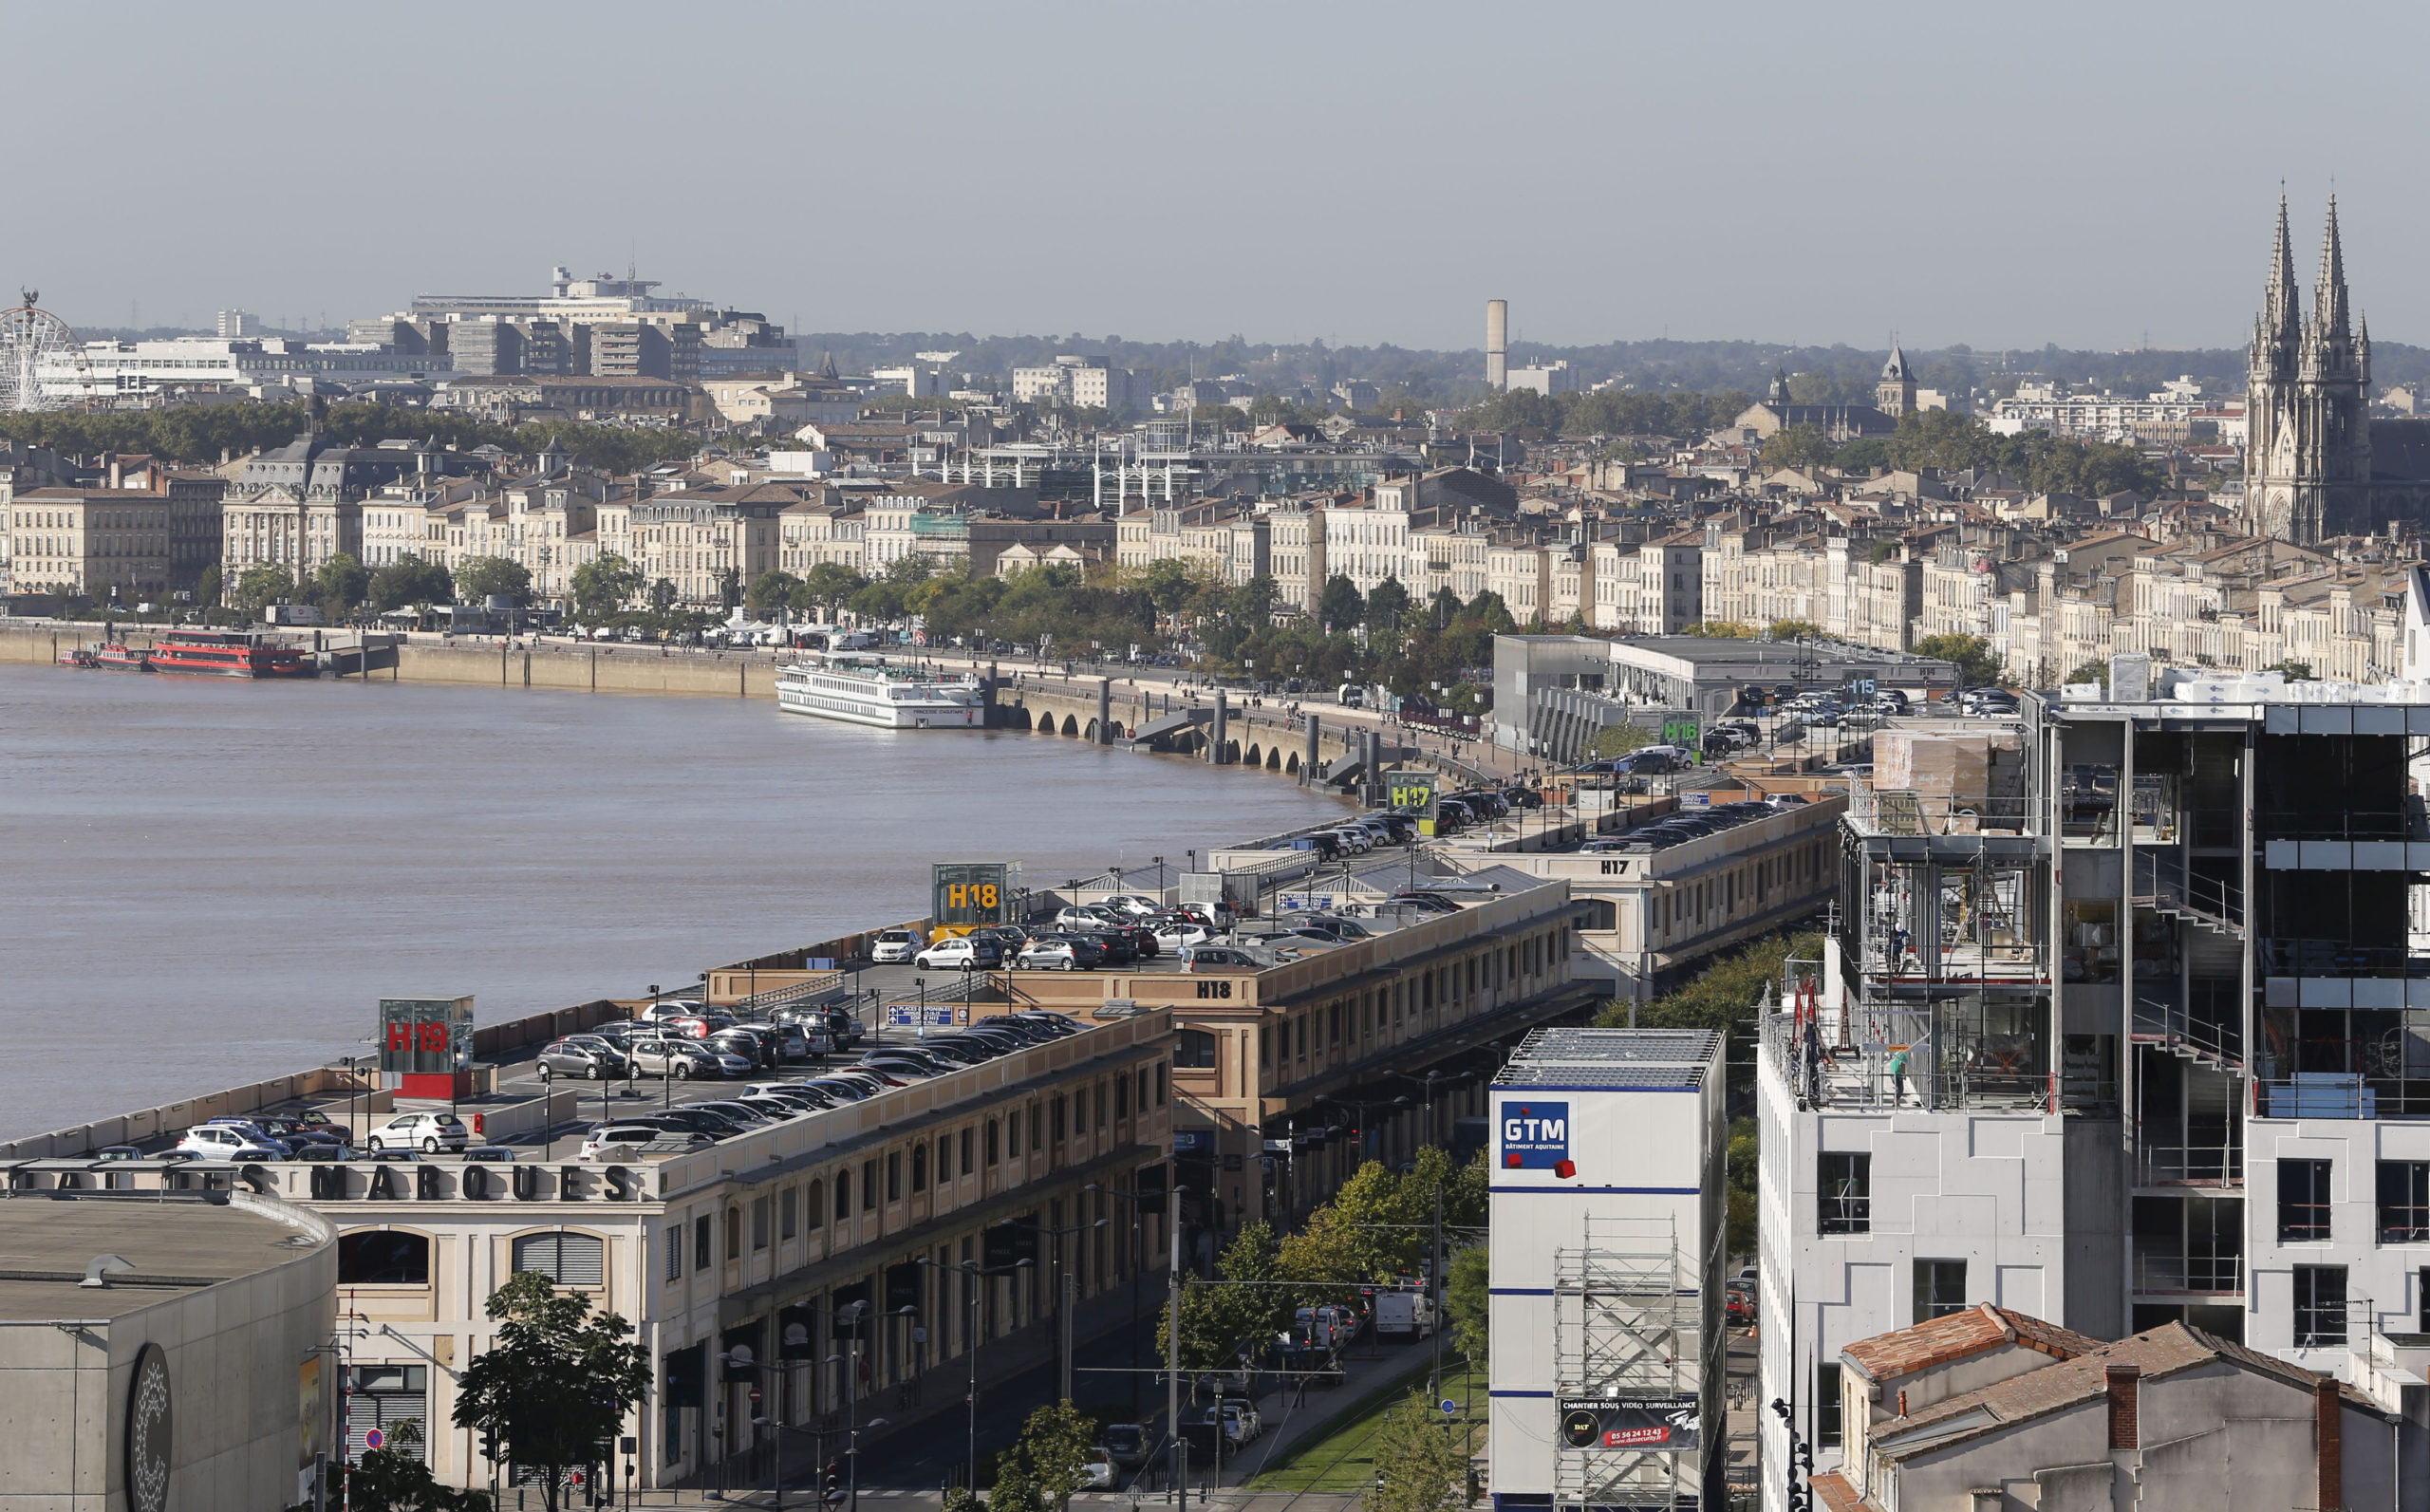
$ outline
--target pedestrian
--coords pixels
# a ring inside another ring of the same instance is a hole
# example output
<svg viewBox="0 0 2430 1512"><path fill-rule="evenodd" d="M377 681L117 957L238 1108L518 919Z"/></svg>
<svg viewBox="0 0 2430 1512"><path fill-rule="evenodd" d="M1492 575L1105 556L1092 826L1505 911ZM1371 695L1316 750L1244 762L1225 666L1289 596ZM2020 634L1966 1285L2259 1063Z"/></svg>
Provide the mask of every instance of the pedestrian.
<svg viewBox="0 0 2430 1512"><path fill-rule="evenodd" d="M1888 1067L1892 1087L1894 1105L1904 1101L1906 1096L1906 1074L1910 1057L1910 1046L1900 1045L1893 1048Z"/></svg>

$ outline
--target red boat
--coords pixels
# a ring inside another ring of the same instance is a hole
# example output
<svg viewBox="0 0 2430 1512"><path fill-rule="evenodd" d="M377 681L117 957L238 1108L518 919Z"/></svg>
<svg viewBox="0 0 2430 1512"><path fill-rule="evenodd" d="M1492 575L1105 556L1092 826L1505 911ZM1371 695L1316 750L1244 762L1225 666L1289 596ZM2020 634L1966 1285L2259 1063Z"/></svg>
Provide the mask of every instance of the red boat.
<svg viewBox="0 0 2430 1512"><path fill-rule="evenodd" d="M87 647L62 654L60 663L86 669L141 672L151 671L148 653L121 644L106 644L99 646Z"/></svg>
<svg viewBox="0 0 2430 1512"><path fill-rule="evenodd" d="M148 654L148 668L157 673L250 678L310 678L317 675L317 663L299 649L273 642L259 633L237 631L179 631L164 632Z"/></svg>

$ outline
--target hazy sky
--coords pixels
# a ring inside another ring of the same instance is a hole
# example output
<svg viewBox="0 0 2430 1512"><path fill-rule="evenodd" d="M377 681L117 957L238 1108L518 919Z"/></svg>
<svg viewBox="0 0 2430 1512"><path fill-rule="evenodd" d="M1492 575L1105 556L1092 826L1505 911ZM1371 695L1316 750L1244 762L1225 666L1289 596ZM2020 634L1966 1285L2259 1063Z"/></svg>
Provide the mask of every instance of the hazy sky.
<svg viewBox="0 0 2430 1512"><path fill-rule="evenodd" d="M2349 278L2378 337L2430 345L2430 290L2416 274L2430 221L2420 81L2430 7L2262 4L1439 5L590 4L18 4L6 10L14 188L0 277L82 325L206 323L217 307L334 320L398 309L417 290L530 291L555 263L644 274L808 329L923 329L1477 346L1486 297L1509 298L1517 337L1561 345L1669 336L1937 345L2221 345L2243 342L2266 269L2271 211L2285 179L2307 288L2332 174L2343 209Z"/></svg>

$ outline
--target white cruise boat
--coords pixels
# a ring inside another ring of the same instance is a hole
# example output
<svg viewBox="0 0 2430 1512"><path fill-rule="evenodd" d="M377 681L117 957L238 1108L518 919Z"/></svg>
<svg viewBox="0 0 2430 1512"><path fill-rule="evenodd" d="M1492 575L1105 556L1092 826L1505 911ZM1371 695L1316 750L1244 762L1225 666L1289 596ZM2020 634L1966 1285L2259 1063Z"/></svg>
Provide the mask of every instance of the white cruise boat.
<svg viewBox="0 0 2430 1512"><path fill-rule="evenodd" d="M983 723L983 708L979 682L970 676L944 677L911 667L889 664L883 657L865 653L831 653L789 665L778 672L775 686L782 710L852 723L895 729L980 728Z"/></svg>

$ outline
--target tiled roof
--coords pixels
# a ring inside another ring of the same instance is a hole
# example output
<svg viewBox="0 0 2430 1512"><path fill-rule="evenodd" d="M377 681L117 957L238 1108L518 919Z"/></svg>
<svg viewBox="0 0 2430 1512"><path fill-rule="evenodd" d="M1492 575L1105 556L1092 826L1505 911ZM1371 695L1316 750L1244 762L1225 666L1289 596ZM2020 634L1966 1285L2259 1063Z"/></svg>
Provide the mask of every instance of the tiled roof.
<svg viewBox="0 0 2430 1512"><path fill-rule="evenodd" d="M1877 1430L1884 1440L1969 1417L1976 1420L1955 1428L1955 1436L1969 1436L2105 1396L2108 1366L2136 1364L2146 1382L2222 1359L2307 1392L2327 1377L2179 1323L2170 1323L1971 1392L1949 1398L1909 1417L1896 1419ZM1952 1433L1926 1434L1924 1447L1939 1449L1953 1441ZM2372 1404L2352 1388L2339 1388L2350 1405L2368 1409ZM1905 1451L1885 1442L1882 1451L1894 1457Z"/></svg>
<svg viewBox="0 0 2430 1512"><path fill-rule="evenodd" d="M1968 1357L2003 1345L2015 1344L2065 1360L2103 1348L2102 1341L2015 1311L1984 1304L1857 1342L1841 1351L1841 1359L1855 1365L1865 1378L1877 1382L1906 1375Z"/></svg>
<svg viewBox="0 0 2430 1512"><path fill-rule="evenodd" d="M1810 1478L1810 1484L1822 1512L1864 1512L1869 1505L1853 1488L1843 1475L1837 1471L1817 1473Z"/></svg>

